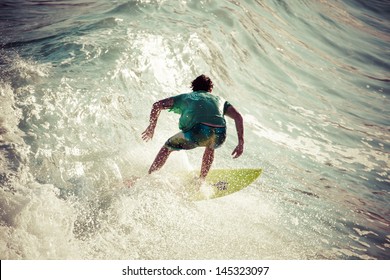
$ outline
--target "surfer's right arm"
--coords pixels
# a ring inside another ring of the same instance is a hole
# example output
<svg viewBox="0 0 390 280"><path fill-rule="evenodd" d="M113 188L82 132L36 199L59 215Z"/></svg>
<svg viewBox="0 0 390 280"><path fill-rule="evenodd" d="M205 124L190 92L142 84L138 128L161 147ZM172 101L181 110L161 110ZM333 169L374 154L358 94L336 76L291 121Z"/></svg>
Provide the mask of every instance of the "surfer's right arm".
<svg viewBox="0 0 390 280"><path fill-rule="evenodd" d="M151 140L153 137L158 118L162 110L172 108L174 103L174 99L172 98L168 98L161 100L154 103L151 110L150 116L149 125L146 129L142 134L142 139L146 141Z"/></svg>
<svg viewBox="0 0 390 280"><path fill-rule="evenodd" d="M236 129L238 138L238 144L232 153L233 158L235 158L239 157L243 153L244 147L244 134L243 119L240 113L231 105L226 109L225 115L228 116L234 120L235 122Z"/></svg>

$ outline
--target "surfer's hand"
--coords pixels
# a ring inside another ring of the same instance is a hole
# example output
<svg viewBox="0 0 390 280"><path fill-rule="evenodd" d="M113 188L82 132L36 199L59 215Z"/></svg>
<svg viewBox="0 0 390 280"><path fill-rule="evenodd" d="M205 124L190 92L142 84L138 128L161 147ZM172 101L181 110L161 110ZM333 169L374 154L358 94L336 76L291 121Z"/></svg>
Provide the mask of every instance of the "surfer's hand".
<svg viewBox="0 0 390 280"><path fill-rule="evenodd" d="M243 152L243 148L244 150L243 144L240 143L240 145L239 143L232 153L233 158L238 158Z"/></svg>
<svg viewBox="0 0 390 280"><path fill-rule="evenodd" d="M148 141L152 139L154 134L154 131L155 127L151 125L149 125L146 130L142 133L142 138L144 141Z"/></svg>

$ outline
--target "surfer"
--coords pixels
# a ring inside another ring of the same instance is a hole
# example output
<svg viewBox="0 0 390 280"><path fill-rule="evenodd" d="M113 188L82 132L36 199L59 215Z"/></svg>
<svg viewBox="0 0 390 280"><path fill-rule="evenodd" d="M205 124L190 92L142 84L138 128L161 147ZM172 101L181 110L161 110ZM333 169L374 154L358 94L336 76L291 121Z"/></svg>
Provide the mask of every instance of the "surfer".
<svg viewBox="0 0 390 280"><path fill-rule="evenodd" d="M237 158L243 153L244 145L243 133L244 135L243 120L241 115L231 104L220 97L211 94L213 87L213 83L210 78L204 75L201 75L192 81L191 87L194 92L182 94L155 102L152 107L150 115L150 124L142 134L143 140L147 141L152 140L160 111L167 109L181 115L179 121L179 127L181 131L167 140L157 155L149 170L149 174L160 169L165 163L171 152L175 151L192 149L198 147L205 147L202 162L200 177L202 180L207 176L214 159L214 150L222 145L226 138L226 122L224 116L228 116L234 120L238 138L238 144L232 153L233 158Z"/></svg>

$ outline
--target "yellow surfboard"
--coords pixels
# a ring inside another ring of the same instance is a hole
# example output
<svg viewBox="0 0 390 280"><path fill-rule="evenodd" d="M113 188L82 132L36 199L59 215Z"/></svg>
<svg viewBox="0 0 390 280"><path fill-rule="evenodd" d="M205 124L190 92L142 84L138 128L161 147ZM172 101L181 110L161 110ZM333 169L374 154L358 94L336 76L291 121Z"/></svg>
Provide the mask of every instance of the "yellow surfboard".
<svg viewBox="0 0 390 280"><path fill-rule="evenodd" d="M191 200L197 201L201 200L219 198L231 194L240 190L248 186L256 180L260 175L262 171L261 169L212 169L206 178L204 186L199 187L199 186L195 188L191 196Z"/></svg>

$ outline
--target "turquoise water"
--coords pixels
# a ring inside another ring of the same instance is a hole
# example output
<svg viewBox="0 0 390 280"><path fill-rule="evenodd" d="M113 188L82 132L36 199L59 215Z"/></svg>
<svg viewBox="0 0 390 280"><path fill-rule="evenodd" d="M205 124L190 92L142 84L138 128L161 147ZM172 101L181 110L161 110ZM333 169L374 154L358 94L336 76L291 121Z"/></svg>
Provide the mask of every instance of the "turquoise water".
<svg viewBox="0 0 390 280"><path fill-rule="evenodd" d="M0 259L390 259L390 187L389 20L389 3L385 1L334 0L330 1L189 1L140 0L136 1L32 1L3 1L0 5L0 252ZM174 153L161 171L151 176L144 176L159 149L168 137L177 132L178 116L167 112L161 114L153 141L144 143L140 135L147 126L152 103L163 98L189 91L190 82L201 73L209 74L215 85L213 93L223 96L242 113L245 123L245 151L241 157L233 160L230 155L237 142L234 123L228 120L228 140L217 152L213 168L263 168L262 178L246 189L221 199L191 202L183 194L186 185L175 174L199 169L203 150ZM132 176L143 176L133 188L125 188L122 182Z"/></svg>

